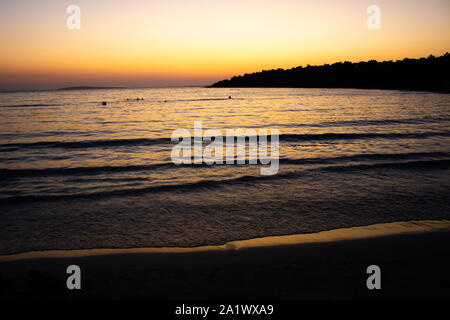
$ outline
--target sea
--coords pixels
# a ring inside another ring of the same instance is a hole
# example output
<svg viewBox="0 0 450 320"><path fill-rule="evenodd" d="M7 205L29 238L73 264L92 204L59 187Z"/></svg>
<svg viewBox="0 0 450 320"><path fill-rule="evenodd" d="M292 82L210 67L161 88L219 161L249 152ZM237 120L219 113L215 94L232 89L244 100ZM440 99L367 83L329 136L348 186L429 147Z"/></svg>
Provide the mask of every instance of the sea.
<svg viewBox="0 0 450 320"><path fill-rule="evenodd" d="M254 88L191 88L88 89L0 93L0 254L59 249L162 247L187 247L224 244L229 241L276 235L307 233L387 222L429 219L450 219L450 94L424 92L348 89ZM201 121L203 129L230 129L279 130L279 168L275 175L261 175L261 163L208 164L204 163L176 165L171 154L177 143L171 139L175 130L182 129L193 133L194 123Z"/></svg>

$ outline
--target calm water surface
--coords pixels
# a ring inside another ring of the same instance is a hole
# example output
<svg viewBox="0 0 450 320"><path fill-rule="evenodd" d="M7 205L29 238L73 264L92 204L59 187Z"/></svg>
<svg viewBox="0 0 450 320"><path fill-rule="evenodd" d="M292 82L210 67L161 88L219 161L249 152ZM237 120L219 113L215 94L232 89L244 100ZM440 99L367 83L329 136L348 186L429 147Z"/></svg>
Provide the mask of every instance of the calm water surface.
<svg viewBox="0 0 450 320"><path fill-rule="evenodd" d="M434 93L341 89L233 89L171 88L167 89L122 89L0 93L0 254L35 250L159 246L188 246L223 243L227 241L264 236L309 232L398 220L450 218L450 95ZM266 177L260 175L260 167L253 165L174 166L171 161L171 151L175 144L169 139L176 128L192 129L194 121L202 120L204 129L247 128L280 130L280 168L277 175Z"/></svg>

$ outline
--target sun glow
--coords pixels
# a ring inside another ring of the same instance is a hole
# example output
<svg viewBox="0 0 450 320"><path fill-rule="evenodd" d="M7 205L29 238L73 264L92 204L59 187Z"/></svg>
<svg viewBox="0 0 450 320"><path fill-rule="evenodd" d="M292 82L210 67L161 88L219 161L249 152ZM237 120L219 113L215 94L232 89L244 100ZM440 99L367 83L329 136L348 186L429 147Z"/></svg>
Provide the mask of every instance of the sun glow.
<svg viewBox="0 0 450 320"><path fill-rule="evenodd" d="M274 68L290 68L300 65L329 63L345 60L349 61L399 59L406 57L415 58L431 54L440 55L450 48L450 6L448 1L378 1L382 11L382 29L369 31L366 26L368 2L352 0L338 2L332 1L296 1L292 0L272 1L241 0L147 1L132 0L125 2L99 1L77 1L81 11L81 30L69 30L66 26L68 4L60 1L47 1L1 2L0 21L2 49L0 53L0 88L57 86L61 83L70 84L86 83L128 85L134 86L204 84L239 74Z"/></svg>

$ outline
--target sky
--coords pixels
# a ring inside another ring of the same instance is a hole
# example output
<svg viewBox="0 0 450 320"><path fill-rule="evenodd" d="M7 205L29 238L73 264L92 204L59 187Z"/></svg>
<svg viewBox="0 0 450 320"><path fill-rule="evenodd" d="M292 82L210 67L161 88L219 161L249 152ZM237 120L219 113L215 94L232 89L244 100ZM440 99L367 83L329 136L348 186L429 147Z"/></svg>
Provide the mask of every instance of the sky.
<svg viewBox="0 0 450 320"><path fill-rule="evenodd" d="M146 87L205 85L236 75L270 69L322 64L340 61L392 60L425 57L431 54L438 56L450 50L450 0L369 0L126 0L0 0L0 90L42 89L84 85ZM370 15L366 11L369 5L377 5L381 11L381 29L368 29L366 22ZM70 15L66 11L71 4L80 7L80 29L71 30L66 26Z"/></svg>

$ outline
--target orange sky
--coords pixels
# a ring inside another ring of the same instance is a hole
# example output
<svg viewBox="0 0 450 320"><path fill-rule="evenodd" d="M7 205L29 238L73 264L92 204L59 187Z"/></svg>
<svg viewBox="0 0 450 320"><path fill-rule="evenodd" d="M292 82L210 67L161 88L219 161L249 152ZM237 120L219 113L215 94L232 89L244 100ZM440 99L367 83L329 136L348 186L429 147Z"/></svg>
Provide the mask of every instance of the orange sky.
<svg viewBox="0 0 450 320"><path fill-rule="evenodd" d="M204 85L239 74L274 68L291 68L299 65L331 63L337 61L384 60L421 57L431 54L440 55L450 50L450 0L414 0L387 1L333 0L184 0L66 1L54 0L4 1L0 3L0 90L33 88L51 88L74 85L166 86L185 85ZM81 10L81 30L69 30L66 26L67 14L66 9L69 4L77 4ZM367 8L371 3L381 7L381 30L369 30L366 26Z"/></svg>

